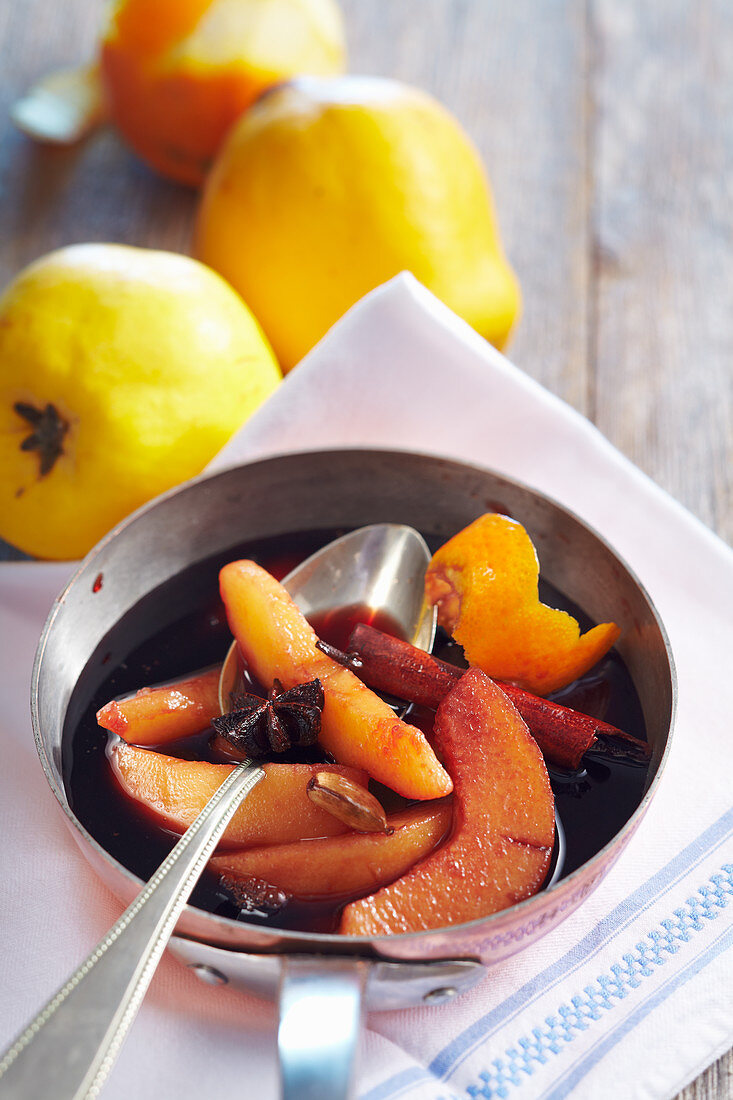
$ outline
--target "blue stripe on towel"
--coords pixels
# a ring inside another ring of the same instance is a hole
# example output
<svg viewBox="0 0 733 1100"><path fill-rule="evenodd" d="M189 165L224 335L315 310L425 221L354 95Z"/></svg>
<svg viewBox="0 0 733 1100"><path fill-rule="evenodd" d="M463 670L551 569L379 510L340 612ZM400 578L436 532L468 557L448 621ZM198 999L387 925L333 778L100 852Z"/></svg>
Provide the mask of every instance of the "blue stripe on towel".
<svg viewBox="0 0 733 1100"><path fill-rule="evenodd" d="M567 978L568 974L590 958L620 934L624 929L725 841L733 831L733 810L730 810L703 832L664 867L609 913L582 941L489 1013L482 1017L443 1048L426 1069L414 1066L399 1072L369 1091L362 1100L384 1100L388 1097L395 1097L421 1080L447 1078L474 1048L554 985Z"/></svg>
<svg viewBox="0 0 733 1100"><path fill-rule="evenodd" d="M733 810L730 810L706 830L597 924L583 939L558 960L528 982L519 990L460 1034L433 1059L428 1068L433 1075L439 1078L446 1078L469 1053L471 1049L482 1042L493 1032L505 1024L553 986L566 979L573 970L585 963L621 933L626 927L723 843L733 831Z"/></svg>
<svg viewBox="0 0 733 1100"><path fill-rule="evenodd" d="M543 1100L561 1100L619 1041L653 1010L679 988L725 951L733 947L733 927L729 927L711 944L684 968L676 973L641 1004L614 1030L597 1041L590 1051L543 1095Z"/></svg>
<svg viewBox="0 0 733 1100"><path fill-rule="evenodd" d="M510 1086L519 1086L534 1074L535 1070L566 1050L579 1034L585 1032L649 978L711 921L717 919L726 907L733 902L733 864L726 863L682 905L675 909L673 915L658 922L631 951L626 953L580 992L561 1003L554 1013L546 1017L491 1062L491 1066L479 1074L481 1083L468 1088L468 1096L490 1100L508 1095ZM690 971L687 977L680 977L680 983L693 976L699 959L699 970L733 942L733 928L727 926L714 943L697 954L694 959L669 979L667 995L672 992L677 975ZM600 1038L600 1047L608 1040L611 1046L624 1035L624 1022ZM641 1018L654 1007L656 991L635 1009ZM583 1059L586 1073L595 1063L592 1057Z"/></svg>

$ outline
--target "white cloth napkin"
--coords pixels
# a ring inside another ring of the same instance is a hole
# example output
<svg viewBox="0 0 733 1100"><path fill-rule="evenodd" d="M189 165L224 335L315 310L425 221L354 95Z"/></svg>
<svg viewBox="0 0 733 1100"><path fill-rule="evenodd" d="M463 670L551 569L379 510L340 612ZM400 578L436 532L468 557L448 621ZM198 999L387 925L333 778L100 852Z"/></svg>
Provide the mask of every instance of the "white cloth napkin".
<svg viewBox="0 0 733 1100"><path fill-rule="evenodd" d="M602 532L641 577L666 623L678 665L679 707L674 749L657 797L618 864L580 909L537 946L492 969L478 987L448 1006L370 1015L362 1051L359 1090L363 1100L409 1097L644 1098L670 1097L733 1043L733 748L732 733L733 553L627 461L583 418L522 374L410 277L404 274L368 296L343 318L211 465L213 469L269 453L362 443L434 452L492 467L550 494ZM3 749L0 775L3 995L0 999L0 1048L6 1044L119 914L120 906L94 876L63 826L35 755L26 705L34 645L53 597L71 570L68 565L9 563L0 566L0 734ZM207 989L172 959L164 960L104 1094L109 1099L277 1095L273 1007L228 989Z"/></svg>

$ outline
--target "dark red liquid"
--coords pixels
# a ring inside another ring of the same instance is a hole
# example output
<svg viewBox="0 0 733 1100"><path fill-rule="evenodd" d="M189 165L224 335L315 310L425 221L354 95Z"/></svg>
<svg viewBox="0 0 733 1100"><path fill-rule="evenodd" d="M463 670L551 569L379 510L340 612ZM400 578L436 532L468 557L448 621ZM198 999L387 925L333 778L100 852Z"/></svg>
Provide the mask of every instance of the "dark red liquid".
<svg viewBox="0 0 733 1100"><path fill-rule="evenodd" d="M146 686L169 681L223 660L232 639L218 594L217 575L223 564L238 557L249 557L283 574L344 530L311 531L242 546L185 570L145 598L113 628L87 664L69 704L62 748L64 781L73 812L104 849L141 878L147 880L169 852L177 838L159 825L150 814L123 794L111 774L105 754L106 733L97 726L95 712L109 700ZM549 768L557 806L568 839L564 875L577 868L612 839L642 800L647 769L617 761L589 761L583 771L568 776ZM562 694L568 706L582 699L585 709L640 738L646 738L639 700L621 658L613 650L598 667ZM242 915L214 876L206 873L193 892L192 904L227 917L285 927L327 932L335 929L344 898L332 903L293 901L274 916ZM398 633L397 626L369 608L350 608L315 621L317 632L342 649L355 623L363 620L387 632ZM222 762L210 747L208 732L164 747L165 754ZM584 630L591 624L581 611L548 585L541 584L541 599L575 614ZM461 652L444 634L437 639L436 655L459 662ZM423 711L406 716L429 733L432 715ZM401 803L398 797L380 790L389 813ZM442 540L427 538L433 550Z"/></svg>
<svg viewBox="0 0 733 1100"><path fill-rule="evenodd" d="M320 639L345 652L352 631L357 624L363 623L402 640L407 640L399 623L384 610L371 608L363 604L354 604L346 607L329 610L309 616L309 621Z"/></svg>

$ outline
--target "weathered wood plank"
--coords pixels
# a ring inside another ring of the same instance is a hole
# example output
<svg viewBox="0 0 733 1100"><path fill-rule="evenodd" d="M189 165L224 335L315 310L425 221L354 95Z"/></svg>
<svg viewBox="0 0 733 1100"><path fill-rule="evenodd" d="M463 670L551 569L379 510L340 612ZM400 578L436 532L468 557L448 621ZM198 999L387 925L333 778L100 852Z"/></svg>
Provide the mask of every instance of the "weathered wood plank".
<svg viewBox="0 0 733 1100"><path fill-rule="evenodd" d="M733 467L733 191L733 8L723 0L639 4L632 0L595 0L593 22L596 63L592 88L597 106L594 130L594 232L597 320L593 350L596 381L593 415L604 433L643 469L723 536L733 538L733 505L730 472Z"/></svg>
<svg viewBox="0 0 733 1100"><path fill-rule="evenodd" d="M724 537L733 538L733 505L730 476L733 463L733 154L733 10L726 2L639 4L631 0L592 0L593 80L593 149L594 313L591 353L596 382L592 414L600 428L621 450ZM733 1096L733 1053L729 1052L680 1094L679 1100L709 1100Z"/></svg>
<svg viewBox="0 0 733 1100"><path fill-rule="evenodd" d="M478 147L491 177L503 241L523 287L524 313L507 353L527 372L582 411L587 411L590 380L587 370L588 195L586 71L588 66L584 0L542 2L521 0L508 4L495 0L375 0L341 0L347 19L352 70L394 76L434 93L456 114Z"/></svg>
<svg viewBox="0 0 733 1100"><path fill-rule="evenodd" d="M109 128L101 131L82 144L68 149L36 144L15 130L8 117L8 106L38 78L56 68L79 63L91 57L103 7L94 0L68 0L60 5L41 0L27 0L22 4L0 4L0 190L0 286L4 286L22 266L55 247L79 241L109 240L185 251L189 243L195 193L157 178L138 162Z"/></svg>

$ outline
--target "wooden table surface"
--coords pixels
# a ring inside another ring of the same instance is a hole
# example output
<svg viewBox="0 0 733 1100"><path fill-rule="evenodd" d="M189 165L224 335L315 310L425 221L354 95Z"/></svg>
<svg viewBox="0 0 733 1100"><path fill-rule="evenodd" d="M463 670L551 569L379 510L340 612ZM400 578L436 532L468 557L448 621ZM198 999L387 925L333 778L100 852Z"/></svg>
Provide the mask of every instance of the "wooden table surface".
<svg viewBox="0 0 733 1100"><path fill-rule="evenodd" d="M352 71L392 75L430 90L452 109L478 144L492 180L504 243L524 289L524 314L508 352L515 364L588 416L622 452L723 537L733 541L731 486L733 425L733 6L726 0L380 0L344 0ZM0 286L31 260L57 246L85 240L107 240L187 251L196 195L149 174L107 129L79 148L63 150L34 146L8 124L7 107L33 80L53 68L91 57L101 6L100 0L5 0L0 5ZM684 1100L733 1096L733 1058L728 1054L681 1094Z"/></svg>

